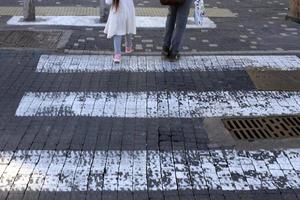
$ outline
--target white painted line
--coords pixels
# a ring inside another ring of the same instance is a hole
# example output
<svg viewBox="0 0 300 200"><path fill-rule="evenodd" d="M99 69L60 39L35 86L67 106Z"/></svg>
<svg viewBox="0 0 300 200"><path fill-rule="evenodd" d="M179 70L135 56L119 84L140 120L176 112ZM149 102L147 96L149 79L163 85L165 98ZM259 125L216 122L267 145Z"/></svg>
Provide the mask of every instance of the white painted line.
<svg viewBox="0 0 300 200"><path fill-rule="evenodd" d="M147 161L146 165L147 173L148 177L149 177L153 177L150 179L148 178L147 182L148 182L148 188L152 188L155 191L161 191L163 190L162 181L162 176L160 160L160 155L155 151L147 151Z"/></svg>
<svg viewBox="0 0 300 200"><path fill-rule="evenodd" d="M135 151L135 153L133 153L133 166L132 170L133 182L133 190L136 191L146 191L147 189L147 164L144 163L147 163L147 152L145 151Z"/></svg>
<svg viewBox="0 0 300 200"><path fill-rule="evenodd" d="M0 191L6 191L10 190L17 191L58 191L62 192L79 191L171 191L192 189L196 190L213 189L217 189L229 191L240 191L270 189L300 189L300 179L299 175L300 165L300 148L295 149L277 150L268 151L266 150L250 151L222 150L199 151L193 150L168 152L150 151L98 151L94 152L90 151L48 151L44 150L36 151L32 151L0 152L0 154L8 158L9 164L1 159L0 166L4 166L4 170L0 175Z"/></svg>
<svg viewBox="0 0 300 200"><path fill-rule="evenodd" d="M23 16L14 16L7 21L7 25L17 25L22 26L31 25L29 26L36 25L40 25L63 26L78 26L99 27L103 27L106 25L103 23L99 23L99 16L37 16L35 22L27 22L23 21ZM136 16L136 22L137 28L164 28L166 23L166 17L156 17ZM187 28L193 29L212 28L216 28L216 24L212 20L207 17L205 17L202 25L196 25L193 18L191 17L187 26Z"/></svg>
<svg viewBox="0 0 300 200"><path fill-rule="evenodd" d="M257 91L218 91L214 92L127 92L62 92L34 93L30 92L26 93L22 99L16 112L16 116L77 116L133 118L176 118L180 117L185 118L212 117L241 116L262 116L287 114L292 115L300 114L300 92ZM34 102L40 102L35 104L38 108L28 109L28 102Z"/></svg>
<svg viewBox="0 0 300 200"><path fill-rule="evenodd" d="M99 191L103 189L104 181L105 168L107 159L107 154L106 152L98 151L94 153L94 157L92 157L92 152L91 155L87 155L86 154L85 159L92 160L92 164L90 169L90 175L86 177L88 178L89 176L88 187L89 188L95 188L95 191ZM81 185L81 182L87 180L83 176L81 180L79 177L76 185ZM81 169L87 171L87 176L89 169L85 168L86 163L82 163Z"/></svg>
<svg viewBox="0 0 300 200"><path fill-rule="evenodd" d="M106 174L105 172L104 177L103 190L108 191L117 191L118 189L119 179L118 181L120 171L119 170L121 159L121 152L119 151L108 151L107 156L106 164L105 168ZM128 189L126 188L125 190L131 190L132 188L132 184ZM119 185L123 185L125 184L121 184ZM92 188L89 189L93 190Z"/></svg>
<svg viewBox="0 0 300 200"><path fill-rule="evenodd" d="M121 154L121 160L119 170L120 173L119 174L118 181L119 179L118 186L118 190L124 190L129 189L130 191L134 190L133 183L134 176L133 171L133 152L129 151L123 151Z"/></svg>
<svg viewBox="0 0 300 200"><path fill-rule="evenodd" d="M161 60L161 57L157 56L124 56L123 59L122 64L113 64L111 56L97 55L66 55L62 56L54 55L41 55L36 71L38 72L53 73L91 72L116 71L143 72L157 72L188 71L211 71L215 70L219 71L226 70L241 70L247 68L262 68L267 69L290 70L300 70L300 58L294 55L284 56L183 56L181 60L177 63L171 63Z"/></svg>
<svg viewBox="0 0 300 200"><path fill-rule="evenodd" d="M170 190L177 190L177 184L176 179L174 162L172 153L164 152L160 152L160 160L161 164L160 165L161 169L163 190L169 191Z"/></svg>

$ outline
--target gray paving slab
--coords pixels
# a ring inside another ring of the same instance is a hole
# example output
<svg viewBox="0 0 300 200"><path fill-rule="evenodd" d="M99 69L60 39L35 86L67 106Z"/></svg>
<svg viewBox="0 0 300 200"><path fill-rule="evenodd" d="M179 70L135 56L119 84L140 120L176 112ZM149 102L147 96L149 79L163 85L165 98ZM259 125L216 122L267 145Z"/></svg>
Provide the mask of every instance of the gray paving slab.
<svg viewBox="0 0 300 200"><path fill-rule="evenodd" d="M40 196L39 192L34 192L26 191L24 194L23 200L38 200L39 198L39 194Z"/></svg>

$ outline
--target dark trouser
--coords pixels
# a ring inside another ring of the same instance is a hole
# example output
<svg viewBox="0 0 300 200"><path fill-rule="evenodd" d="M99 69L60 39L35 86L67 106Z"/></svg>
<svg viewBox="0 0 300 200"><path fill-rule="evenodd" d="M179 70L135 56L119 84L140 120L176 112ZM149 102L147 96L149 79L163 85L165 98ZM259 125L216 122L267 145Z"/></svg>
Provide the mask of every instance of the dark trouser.
<svg viewBox="0 0 300 200"><path fill-rule="evenodd" d="M180 6L169 6L169 12L167 18L166 26L166 30L163 43L163 47L166 47L170 49L170 53L172 54L176 54L179 52L183 38L186 27L187 22L191 5L194 0L186 0L184 4Z"/></svg>
<svg viewBox="0 0 300 200"><path fill-rule="evenodd" d="M102 22L106 22L108 17L109 13L110 6L105 3L105 0L100 0L100 21Z"/></svg>

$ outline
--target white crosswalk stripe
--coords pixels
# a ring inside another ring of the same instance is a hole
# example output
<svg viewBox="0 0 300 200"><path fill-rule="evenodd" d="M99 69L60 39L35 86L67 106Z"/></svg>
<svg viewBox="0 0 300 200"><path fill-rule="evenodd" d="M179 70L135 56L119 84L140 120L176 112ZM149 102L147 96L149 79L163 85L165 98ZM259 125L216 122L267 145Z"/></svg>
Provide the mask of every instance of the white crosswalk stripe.
<svg viewBox="0 0 300 200"><path fill-rule="evenodd" d="M38 93L27 92L23 97L16 112L16 116L88 116L97 117L156 118L176 118L181 117L186 118L209 117L242 116L259 116L287 114L292 115L300 114L300 92L286 92L264 91L218 91L216 92L138 92L134 93L130 92L60 92Z"/></svg>
<svg viewBox="0 0 300 200"><path fill-rule="evenodd" d="M41 55L36 71L38 72L51 73L61 73L84 72L94 72L117 71L144 72L157 72L188 71L212 71L235 70L241 70L247 68L258 68L284 70L296 70L300 68L300 59L296 56L185 56L177 63L170 63L166 61L162 61L160 56L124 56L121 64L114 65L112 61L111 56L99 55Z"/></svg>
<svg viewBox="0 0 300 200"><path fill-rule="evenodd" d="M0 152L0 191L5 191L9 190L18 191L60 191L66 192L71 191L154 191L161 190L165 191L193 189L197 190L208 189L220 189L230 191L237 190L241 191L249 190L272 189L300 189L300 149L270 150L248 151L224 150L196 151L175 151L171 152L147 151L110 151L106 152L100 151L93 152L87 151L34 151Z"/></svg>
<svg viewBox="0 0 300 200"><path fill-rule="evenodd" d="M70 26L75 26L86 27L84 26L93 27L104 27L106 23L99 23L99 16L37 16L37 21L33 22L28 22L24 21L22 16L12 16L7 22L8 25L17 25L21 26L28 25L39 25ZM136 24L137 28L164 28L166 23L166 17L154 17L140 16L136 16ZM217 27L215 23L209 18L205 17L203 20L203 24L199 25L195 25L193 18L189 18L189 22L187 25L187 29L193 29L208 28L213 29Z"/></svg>

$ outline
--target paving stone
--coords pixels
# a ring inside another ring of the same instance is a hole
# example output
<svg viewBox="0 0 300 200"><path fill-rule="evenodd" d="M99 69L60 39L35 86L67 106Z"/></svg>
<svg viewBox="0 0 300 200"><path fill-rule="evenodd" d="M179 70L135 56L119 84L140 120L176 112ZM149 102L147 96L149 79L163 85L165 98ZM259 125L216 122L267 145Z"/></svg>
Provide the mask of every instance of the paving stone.
<svg viewBox="0 0 300 200"><path fill-rule="evenodd" d="M8 197L7 195L7 200L18 200L23 198L24 194L23 192L9 192Z"/></svg>
<svg viewBox="0 0 300 200"><path fill-rule="evenodd" d="M283 193L281 194L281 198L284 200L292 200L297 199L297 197L295 193L293 192L289 192L291 193Z"/></svg>
<svg viewBox="0 0 300 200"><path fill-rule="evenodd" d="M6 199L8 195L8 191L0 191L0 199Z"/></svg>
<svg viewBox="0 0 300 200"><path fill-rule="evenodd" d="M86 198L86 192L72 192L70 196L71 196L70 199L79 200L85 200Z"/></svg>
<svg viewBox="0 0 300 200"><path fill-rule="evenodd" d="M40 196L39 192L37 192L25 191L25 192L23 200L38 200L39 198L39 194Z"/></svg>
<svg viewBox="0 0 300 200"><path fill-rule="evenodd" d="M51 200L55 199L55 194L56 196L55 192L41 192L39 198L39 200Z"/></svg>
<svg viewBox="0 0 300 200"><path fill-rule="evenodd" d="M210 200L210 199L209 195L195 195L195 199L198 200Z"/></svg>
<svg viewBox="0 0 300 200"><path fill-rule="evenodd" d="M74 196L71 198L71 193L61 192L56 192L55 196L55 200L59 200L70 199L75 199Z"/></svg>
<svg viewBox="0 0 300 200"><path fill-rule="evenodd" d="M159 191L155 192L150 192L152 191L148 192L149 198L149 199L158 200L163 200L164 199L164 195L163 192Z"/></svg>
<svg viewBox="0 0 300 200"><path fill-rule="evenodd" d="M178 192L176 191L171 191L173 192L168 192L164 193L164 196L165 200L173 200L171 199L175 200L179 200L180 199L178 195Z"/></svg>
<svg viewBox="0 0 300 200"><path fill-rule="evenodd" d="M102 199L101 196L101 192L94 192L91 191L87 192L87 194L86 199L89 200L101 200Z"/></svg>
<svg viewBox="0 0 300 200"><path fill-rule="evenodd" d="M224 195L220 194L217 194L211 193L210 198L212 200L225 200L225 199Z"/></svg>
<svg viewBox="0 0 300 200"><path fill-rule="evenodd" d="M148 194L149 193L143 192L134 192L133 195L133 199L149 200L147 199L149 199Z"/></svg>
<svg viewBox="0 0 300 200"><path fill-rule="evenodd" d="M115 191L115 193L109 192L104 192L106 191L102 192L102 199L105 200L103 199L107 200L105 199L110 200L114 200L118 199L118 197L117 199L118 195Z"/></svg>

